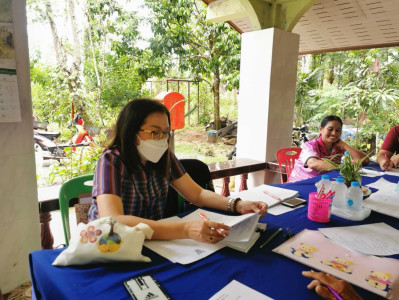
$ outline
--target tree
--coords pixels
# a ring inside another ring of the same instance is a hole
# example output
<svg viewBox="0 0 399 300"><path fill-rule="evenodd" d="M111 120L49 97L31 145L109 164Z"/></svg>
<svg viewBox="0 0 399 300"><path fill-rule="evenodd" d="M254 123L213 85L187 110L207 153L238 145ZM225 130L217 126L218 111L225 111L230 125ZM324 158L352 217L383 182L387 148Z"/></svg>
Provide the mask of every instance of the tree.
<svg viewBox="0 0 399 300"><path fill-rule="evenodd" d="M311 55L311 72L298 72L298 79L296 101L296 109L297 119L306 122L310 122L317 126L321 119L328 114L335 114L341 116L344 121L349 122L359 130L356 135L359 146L374 150L379 133L386 133L390 128L398 123L399 92L398 85L399 62L398 47L378 49L360 50ZM360 138L366 141L361 143Z"/></svg>
<svg viewBox="0 0 399 300"><path fill-rule="evenodd" d="M153 11L150 20L154 36L150 41L151 57L147 64L141 71L149 77L165 75L172 67L176 66L183 72L188 72L195 81L204 81L210 85L213 96L213 113L216 129L220 129L220 86L222 82L227 83L227 89L238 87L238 81L240 54L240 35L228 25L224 23L214 24L206 21L206 6L202 1L192 0L176 0L172 1L164 0L159 1L145 0L146 5Z"/></svg>
<svg viewBox="0 0 399 300"><path fill-rule="evenodd" d="M29 8L35 12L37 22L47 23L51 31L56 60L54 66L44 66L40 61L40 55L31 63L32 79L35 89L35 94L40 98L33 98L34 109L39 108L51 113L46 115L46 121L52 121L56 120L60 123L68 123L72 103L88 124L105 125L103 119L108 117L114 107L116 111L129 100L141 95L141 87L145 80L139 73L139 64L141 53L136 45L140 37L138 29L139 21L134 12L123 9L115 1L107 0L88 0L84 1L70 0L63 2L57 2L46 0L28 0Z"/></svg>

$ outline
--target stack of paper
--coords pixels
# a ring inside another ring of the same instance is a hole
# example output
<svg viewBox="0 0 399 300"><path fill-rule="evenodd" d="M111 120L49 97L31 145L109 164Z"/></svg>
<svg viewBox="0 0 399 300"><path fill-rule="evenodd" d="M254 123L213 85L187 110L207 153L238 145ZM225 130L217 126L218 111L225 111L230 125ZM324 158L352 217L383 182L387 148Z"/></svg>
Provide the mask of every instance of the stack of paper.
<svg viewBox="0 0 399 300"><path fill-rule="evenodd" d="M201 259L213 253L226 246L243 252L247 252L259 237L259 232L255 232L258 227L262 230L266 229L266 224L262 225L258 225L258 221L260 216L257 212L238 216L230 216L198 209L184 218L174 217L162 221L177 222L187 222L191 221L202 220L199 213L204 213L211 221L225 224L231 227L229 234L222 242L215 244L207 244L188 239L174 240L150 241L145 241L144 246L173 262L177 262L183 264L188 264Z"/></svg>
<svg viewBox="0 0 399 300"><path fill-rule="evenodd" d="M299 195L297 191L276 187L264 184L256 187L249 190L245 190L231 195L234 197L238 197L244 200L255 201L261 201L267 203L269 208L280 204L285 201L296 197Z"/></svg>
<svg viewBox="0 0 399 300"><path fill-rule="evenodd" d="M260 236L260 232L262 232L266 230L267 223L258 223L258 224L256 228L258 229L252 233L249 240L244 242L230 242L222 241L221 244L223 244L233 249L246 253L251 249Z"/></svg>
<svg viewBox="0 0 399 300"><path fill-rule="evenodd" d="M371 194L369 198L365 199L363 202L363 206L370 209L380 213L399 218L399 193L395 191L397 184L388 181L381 177L379 180L367 186L378 189L378 191Z"/></svg>

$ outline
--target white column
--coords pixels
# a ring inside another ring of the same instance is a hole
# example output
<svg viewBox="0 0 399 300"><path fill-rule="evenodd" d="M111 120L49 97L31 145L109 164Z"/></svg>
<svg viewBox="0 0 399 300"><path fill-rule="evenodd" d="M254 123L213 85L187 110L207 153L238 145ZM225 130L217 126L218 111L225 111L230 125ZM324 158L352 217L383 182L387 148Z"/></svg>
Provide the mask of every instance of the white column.
<svg viewBox="0 0 399 300"><path fill-rule="evenodd" d="M238 121L237 158L249 158L261 161L276 161L275 153L277 149L291 146L291 141L294 107L299 43L299 35L272 28L263 30L250 32L242 34L241 60ZM248 185L252 186L264 183L279 183L279 178L270 172L258 172L250 176Z"/></svg>
<svg viewBox="0 0 399 300"><path fill-rule="evenodd" d="M13 36L15 48L16 68L18 79L18 90L22 121L18 122L0 123L0 237L0 268L1 272L0 285L2 293L6 293L23 283L30 280L28 256L31 251L41 249L40 236L40 228L37 193L35 163L35 159L33 147L33 134L32 105L30 89L30 71L28 47L25 1L12 1L13 29Z"/></svg>

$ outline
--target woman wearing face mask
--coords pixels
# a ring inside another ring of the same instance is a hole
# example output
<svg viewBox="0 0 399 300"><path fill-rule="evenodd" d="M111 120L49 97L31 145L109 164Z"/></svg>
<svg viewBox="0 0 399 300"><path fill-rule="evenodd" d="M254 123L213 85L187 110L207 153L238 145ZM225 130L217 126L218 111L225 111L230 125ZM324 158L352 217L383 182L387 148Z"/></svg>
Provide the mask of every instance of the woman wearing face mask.
<svg viewBox="0 0 399 300"><path fill-rule="evenodd" d="M194 182L168 147L168 142L170 127L170 117L168 109L158 101L147 99L138 99L130 102L123 108L118 117L116 124L115 135L111 142L98 161L93 182L93 201L89 211L89 222L99 217L115 216L120 222L132 227L140 223L147 223L154 231L152 239L184 239L188 238L207 243L215 243L221 241L228 233L230 226L210 221L176 222L157 222L163 217L169 185L190 202L200 207L204 206L225 211L241 213L259 212L263 218L268 207L265 203L226 198L208 190L204 190Z"/></svg>
<svg viewBox="0 0 399 300"><path fill-rule="evenodd" d="M289 182L293 182L306 179L317 176L327 171L333 167L330 163L326 162L321 158L327 158L339 164L344 153L348 151L354 161L356 161L366 156L366 154L352 147L341 139L342 129L343 122L339 116L329 115L323 119L319 128L320 136L316 139L306 142L302 147L301 154L295 163L294 168L289 179ZM369 160L367 157L363 162L363 164L368 164Z"/></svg>

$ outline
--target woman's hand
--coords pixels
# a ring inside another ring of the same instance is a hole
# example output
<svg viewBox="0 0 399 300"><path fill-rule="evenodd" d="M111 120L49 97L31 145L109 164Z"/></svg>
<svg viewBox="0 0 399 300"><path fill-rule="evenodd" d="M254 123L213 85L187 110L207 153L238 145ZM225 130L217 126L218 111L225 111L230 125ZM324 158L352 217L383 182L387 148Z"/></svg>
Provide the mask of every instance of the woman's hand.
<svg viewBox="0 0 399 300"><path fill-rule="evenodd" d="M399 154L397 154L391 157L391 162L393 163L393 167L398 168L399 166Z"/></svg>
<svg viewBox="0 0 399 300"><path fill-rule="evenodd" d="M323 298L328 299L335 300L336 298L332 293L327 287L328 285L335 290L343 299L358 300L362 299L348 282L339 279L330 274L320 272L310 271L303 271L302 274L303 276L315 279L306 287L309 289L315 289L316 293Z"/></svg>
<svg viewBox="0 0 399 300"><path fill-rule="evenodd" d="M184 230L188 238L198 241L210 244L214 244L224 239L230 233L227 231L231 230L231 227L224 224L210 221L191 221L193 222L188 222L183 226L185 226Z"/></svg>
<svg viewBox="0 0 399 300"><path fill-rule="evenodd" d="M261 215L260 218L263 218L267 212L268 205L266 203L259 201L256 202L252 201L246 201L242 200L238 202L236 206L236 212L241 214L254 213L258 213Z"/></svg>
<svg viewBox="0 0 399 300"><path fill-rule="evenodd" d="M347 148L348 144L340 138L333 146L344 150L346 151L348 150Z"/></svg>

